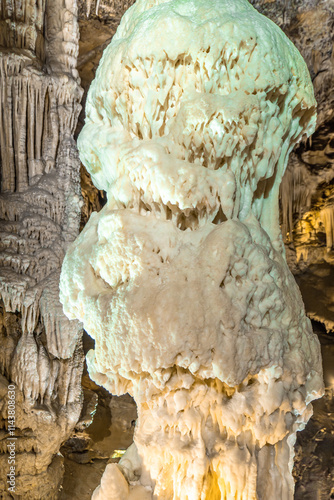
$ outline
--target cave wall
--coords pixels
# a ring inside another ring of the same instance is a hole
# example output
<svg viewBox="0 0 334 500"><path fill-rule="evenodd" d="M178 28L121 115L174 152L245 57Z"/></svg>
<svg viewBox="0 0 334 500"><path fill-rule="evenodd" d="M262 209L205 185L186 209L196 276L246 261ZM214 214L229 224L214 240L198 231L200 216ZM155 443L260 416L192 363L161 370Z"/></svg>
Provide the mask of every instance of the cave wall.
<svg viewBox="0 0 334 500"><path fill-rule="evenodd" d="M29 0L21 1L7 0L0 3L0 151L1 173L0 216L0 339L1 445L0 468L8 473L8 384L15 384L15 437L15 494L20 498L56 498L62 478L62 459L58 453L60 445L70 434L79 418L82 406L81 377L83 367L82 330L78 323L69 322L63 313L58 297L59 274L66 248L79 232L81 199L80 186L80 164L74 138L82 94L76 67L79 35L76 2L65 0L41 1ZM0 476L0 491L6 499L6 474Z"/></svg>

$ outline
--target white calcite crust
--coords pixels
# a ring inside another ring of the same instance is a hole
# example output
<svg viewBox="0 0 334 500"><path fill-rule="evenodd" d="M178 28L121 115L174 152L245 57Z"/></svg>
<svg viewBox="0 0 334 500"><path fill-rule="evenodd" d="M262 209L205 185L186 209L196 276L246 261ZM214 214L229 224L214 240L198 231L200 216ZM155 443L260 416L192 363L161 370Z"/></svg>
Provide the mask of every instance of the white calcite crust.
<svg viewBox="0 0 334 500"><path fill-rule="evenodd" d="M133 445L117 465L109 465L93 500L111 499L208 500L292 500L294 487L291 471L296 431L303 429L312 412L311 400L321 396L323 388L319 343L304 312L300 293L286 264L278 220L278 190L291 149L305 133L310 135L315 125L315 98L306 66L297 50L275 25L259 14L244 0L190 1L138 1L126 14L104 55L88 95L85 126L79 138L80 155L96 186L107 191L109 201L99 214L93 213L86 227L68 250L63 266L60 286L65 315L80 320L95 342L95 348L86 355L91 378L114 394L131 393L137 402L138 418Z"/></svg>

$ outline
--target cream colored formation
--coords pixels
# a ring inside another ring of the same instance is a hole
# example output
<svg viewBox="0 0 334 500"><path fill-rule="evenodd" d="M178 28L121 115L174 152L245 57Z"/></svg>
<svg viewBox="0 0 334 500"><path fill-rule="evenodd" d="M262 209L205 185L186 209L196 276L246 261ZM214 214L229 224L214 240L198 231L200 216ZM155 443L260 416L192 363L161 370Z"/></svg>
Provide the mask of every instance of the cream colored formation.
<svg viewBox="0 0 334 500"><path fill-rule="evenodd" d="M79 319L95 341L95 349L86 356L91 378L114 394L130 393L136 401L139 413L133 444L118 465L109 464L93 499L226 500L287 500L293 498L293 447L297 431L303 429L312 412L311 401L322 395L322 373L319 343L306 316L299 291L285 261L278 219L278 191L291 149L304 135L313 132L316 116L312 85L304 60L284 34L271 22L256 12L246 0L183 0L159 1L139 0L125 14L110 46L106 49L88 95L85 126L79 138L80 155L97 187L108 192L108 202L101 212L94 214L65 257L61 279L61 299L67 317Z"/></svg>

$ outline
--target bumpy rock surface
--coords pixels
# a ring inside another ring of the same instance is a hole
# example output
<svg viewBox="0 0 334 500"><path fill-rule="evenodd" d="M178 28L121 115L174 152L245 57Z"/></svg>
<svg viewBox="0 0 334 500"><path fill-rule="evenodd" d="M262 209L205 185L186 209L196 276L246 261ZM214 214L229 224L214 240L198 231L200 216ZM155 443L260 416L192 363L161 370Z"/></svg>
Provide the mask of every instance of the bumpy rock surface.
<svg viewBox="0 0 334 500"><path fill-rule="evenodd" d="M62 479L62 459L57 453L62 442L69 436L81 413L81 379L83 360L81 340L82 330L78 323L68 321L62 311L58 296L59 272L66 249L79 232L81 198L79 173L80 163L73 137L80 108L81 91L76 68L79 36L75 2L56 1L47 3L28 0L19 3L8 0L0 5L0 156L1 160L0 231L0 340L1 344L0 363L1 416L0 494L3 499L15 492L15 498L55 498ZM15 488L9 493L6 475L9 471L8 456L8 384L15 384Z"/></svg>
<svg viewBox="0 0 334 500"><path fill-rule="evenodd" d="M110 464L93 498L219 499L292 499L294 486L291 472L296 431L303 429L311 413L310 401L322 395L322 375L319 344L304 313L300 294L286 264L279 227L278 192L291 150L304 134L310 135L315 126L315 103L311 82L304 61L282 32L260 15L245 1L204 3L200 1L138 2L126 13L109 47L105 51L87 99L86 124L79 138L80 155L98 188L107 191L108 203L99 214L93 214L79 238L70 248L64 260L61 281L61 297L67 317L80 319L95 341L95 350L87 354L91 378L115 394L132 393L139 409L134 443L118 465Z"/></svg>

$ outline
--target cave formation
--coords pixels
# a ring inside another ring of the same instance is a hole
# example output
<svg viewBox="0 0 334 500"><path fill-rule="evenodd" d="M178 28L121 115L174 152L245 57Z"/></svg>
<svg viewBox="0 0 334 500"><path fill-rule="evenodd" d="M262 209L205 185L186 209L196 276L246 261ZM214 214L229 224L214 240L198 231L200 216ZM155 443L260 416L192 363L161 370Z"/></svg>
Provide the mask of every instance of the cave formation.
<svg viewBox="0 0 334 500"><path fill-rule="evenodd" d="M92 394L81 382L84 360L81 324L66 319L58 298L59 275L65 252L87 222L92 211L100 210L105 201L105 194L95 189L79 160L75 139L82 127L84 113L80 111L103 50L109 44L124 12L133 2L92 1L39 3L6 1L0 6L1 96L0 160L1 164L1 335L0 354L1 378L1 471L9 467L6 443L8 420L8 383L16 385L16 494L26 498L62 498L59 490L64 480L64 461L60 448L92 421L87 412ZM333 286L334 171L333 60L330 32L333 28L333 14L326 2L269 2L253 0L252 4L281 27L301 52L310 71L318 107L316 130L309 139L304 138L292 153L280 189L280 220L288 263L302 289L308 317L324 325L329 339L334 329ZM295 475L297 481L296 498L305 498L309 487L314 494L331 495L334 477L333 464L316 456L317 450L311 449L315 460L307 462L308 444L301 437L297 448ZM324 399L328 415L332 414L331 402L333 375L325 373L326 391ZM9 498L7 477L3 472L0 478L0 493ZM318 418L318 429L330 445L330 432ZM320 479L314 479L309 466L315 463ZM67 498L84 498L69 491ZM116 414L117 399L112 406Z"/></svg>

